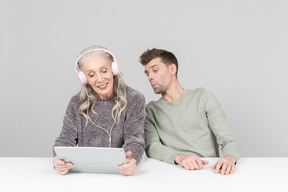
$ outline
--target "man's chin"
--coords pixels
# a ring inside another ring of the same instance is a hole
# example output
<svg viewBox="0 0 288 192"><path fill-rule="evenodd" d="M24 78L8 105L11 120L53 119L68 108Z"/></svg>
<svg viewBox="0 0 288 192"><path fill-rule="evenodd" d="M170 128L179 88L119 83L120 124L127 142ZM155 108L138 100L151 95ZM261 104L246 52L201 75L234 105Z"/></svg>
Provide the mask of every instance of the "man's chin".
<svg viewBox="0 0 288 192"><path fill-rule="evenodd" d="M157 89L153 89L154 93L157 94L161 94L161 92Z"/></svg>

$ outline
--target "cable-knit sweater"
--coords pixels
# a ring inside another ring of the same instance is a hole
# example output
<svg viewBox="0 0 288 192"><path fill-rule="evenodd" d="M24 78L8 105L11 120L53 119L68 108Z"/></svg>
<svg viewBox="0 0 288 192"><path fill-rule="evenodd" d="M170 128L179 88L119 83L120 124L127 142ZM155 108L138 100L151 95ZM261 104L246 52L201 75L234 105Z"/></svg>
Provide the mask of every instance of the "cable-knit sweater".
<svg viewBox="0 0 288 192"><path fill-rule="evenodd" d="M117 148L124 148L125 152L130 151L132 152L131 157L135 159L139 163L142 157L144 150L144 130L145 108L145 98L140 92L130 87L126 86L127 102L127 106L122 113L120 118L120 122L113 125L114 120L110 114L115 103L114 99L98 99L98 104L94 109L98 116L98 118L90 109L88 115L94 123L93 124L90 120L85 128L86 118L78 112L80 104L80 98L79 94L72 97L68 105L63 122L63 126L60 135L56 140L54 146L69 146L90 147L109 147L109 139L112 147ZM56 156L54 149L53 151L54 156ZM108 137L111 132L111 138Z"/></svg>

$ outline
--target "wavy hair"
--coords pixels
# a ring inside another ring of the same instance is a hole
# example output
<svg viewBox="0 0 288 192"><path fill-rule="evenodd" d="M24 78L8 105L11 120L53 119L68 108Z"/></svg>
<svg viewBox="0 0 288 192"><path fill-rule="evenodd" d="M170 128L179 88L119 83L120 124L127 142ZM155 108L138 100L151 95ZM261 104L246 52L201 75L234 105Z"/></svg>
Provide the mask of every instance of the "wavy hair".
<svg viewBox="0 0 288 192"><path fill-rule="evenodd" d="M126 84L124 82L121 74L118 75L114 75L113 78L114 83L113 84L113 90L112 99L114 99L115 103L111 111L111 115L114 121L114 122L119 123L121 115L123 111L127 106ZM79 93L81 103L79 107L78 112L85 117L86 121L85 127L87 127L89 119L93 124L88 114L89 109L91 109L92 113L96 115L96 120L98 117L98 115L94 109L98 102L99 96L88 83L87 85L83 85ZM113 60L113 56L106 52L101 50L96 50L87 53L82 56L79 60L77 64L80 70L82 70L83 63L87 57L91 56L92 55L100 55L109 60L112 65ZM108 50L107 48L95 45L93 46L88 47L81 52L80 55L90 50L97 49L104 49Z"/></svg>

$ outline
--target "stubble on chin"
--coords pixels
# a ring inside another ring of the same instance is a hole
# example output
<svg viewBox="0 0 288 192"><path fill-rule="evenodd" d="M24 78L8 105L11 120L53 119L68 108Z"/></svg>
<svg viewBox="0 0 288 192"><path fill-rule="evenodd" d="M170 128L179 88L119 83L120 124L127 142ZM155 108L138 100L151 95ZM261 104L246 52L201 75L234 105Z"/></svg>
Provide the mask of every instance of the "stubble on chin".
<svg viewBox="0 0 288 192"><path fill-rule="evenodd" d="M161 94L162 93L161 89L157 88L153 89L153 90L155 94Z"/></svg>

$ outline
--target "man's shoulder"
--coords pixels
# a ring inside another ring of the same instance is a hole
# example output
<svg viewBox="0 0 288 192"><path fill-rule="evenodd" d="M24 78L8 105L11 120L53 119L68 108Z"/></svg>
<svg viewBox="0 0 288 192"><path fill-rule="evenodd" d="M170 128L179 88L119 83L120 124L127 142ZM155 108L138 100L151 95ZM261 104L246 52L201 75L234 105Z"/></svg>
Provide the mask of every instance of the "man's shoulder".
<svg viewBox="0 0 288 192"><path fill-rule="evenodd" d="M153 111L159 108L163 107L161 104L160 100L162 99L160 97L159 99L155 101L151 101L147 104L146 105L146 111Z"/></svg>
<svg viewBox="0 0 288 192"><path fill-rule="evenodd" d="M190 94L204 94L208 91L206 89L202 87L197 87L199 88L191 89L184 89Z"/></svg>
<svg viewBox="0 0 288 192"><path fill-rule="evenodd" d="M155 101L150 101L146 106L146 108L152 108L157 105L158 101L159 100Z"/></svg>
<svg viewBox="0 0 288 192"><path fill-rule="evenodd" d="M202 98L211 97L213 94L209 91L206 89L202 87L198 87L200 88L196 88L192 90L190 89L188 89L184 90L188 93L186 95L193 97L198 97Z"/></svg>
<svg viewBox="0 0 288 192"><path fill-rule="evenodd" d="M184 89L185 94L185 98L186 96L191 97L189 96L203 95L207 93L209 93L205 88L201 87L193 89ZM151 101L145 106L148 107L152 108L161 104L162 103L161 100L163 98L158 98L160 99L153 101Z"/></svg>
<svg viewBox="0 0 288 192"><path fill-rule="evenodd" d="M206 89L202 87L197 87L199 88L191 89L184 89L185 93L184 94L185 100L193 98L203 98L210 95L211 93ZM161 102L161 98L159 99L154 101L150 101L146 106L146 108L151 109L151 110L157 107L161 107L163 104L163 102Z"/></svg>

